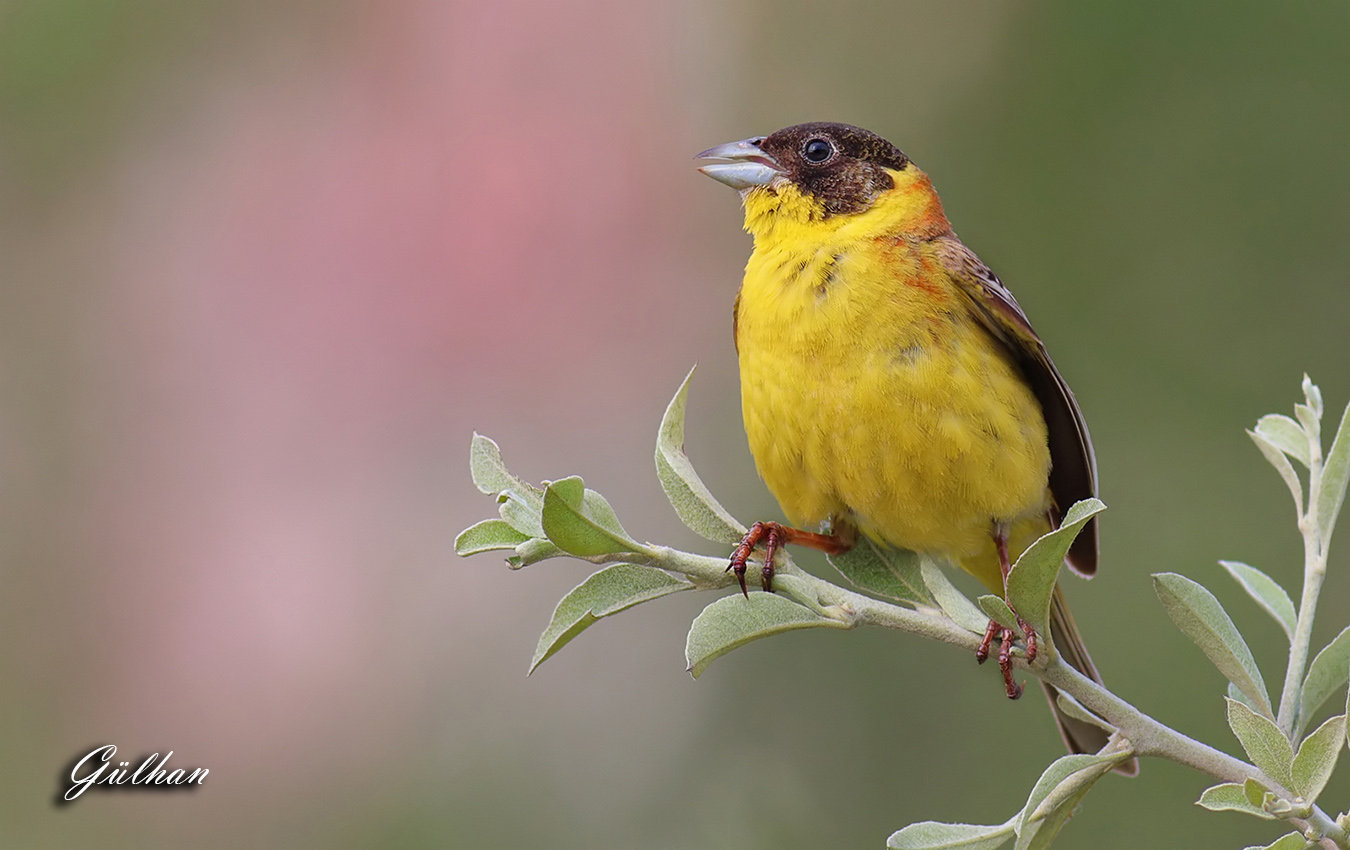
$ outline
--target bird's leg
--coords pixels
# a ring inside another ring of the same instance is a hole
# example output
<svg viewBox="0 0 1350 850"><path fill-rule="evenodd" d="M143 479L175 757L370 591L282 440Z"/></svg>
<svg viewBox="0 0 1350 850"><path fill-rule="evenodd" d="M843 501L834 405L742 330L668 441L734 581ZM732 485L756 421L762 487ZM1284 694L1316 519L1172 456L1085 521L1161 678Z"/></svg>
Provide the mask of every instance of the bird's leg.
<svg viewBox="0 0 1350 850"><path fill-rule="evenodd" d="M984 635L976 651L977 662L983 664L987 659L994 640L998 639L1000 643L998 659L1007 695L1011 699L1017 699L1024 688L1014 680L1011 669L1012 647L1015 636L1014 630L1004 628L996 621L991 619ZM1011 565L1007 542L1008 530L1004 524L996 524L993 537L997 551L1004 592L1004 600L1008 602L1007 583ZM1028 662L1035 659L1037 652L1037 637L1035 631L1013 610L1026 639L1026 655Z"/></svg>
<svg viewBox="0 0 1350 850"><path fill-rule="evenodd" d="M727 570L734 571L743 593L749 598L746 580L747 563L755 548L762 542L765 548L764 564L761 571L761 585L766 592L771 592L774 569L774 556L781 547L788 544L801 545L833 555L841 554L851 549L855 541L855 534L848 525L835 534L824 534L809 532L772 522L755 522L732 554Z"/></svg>

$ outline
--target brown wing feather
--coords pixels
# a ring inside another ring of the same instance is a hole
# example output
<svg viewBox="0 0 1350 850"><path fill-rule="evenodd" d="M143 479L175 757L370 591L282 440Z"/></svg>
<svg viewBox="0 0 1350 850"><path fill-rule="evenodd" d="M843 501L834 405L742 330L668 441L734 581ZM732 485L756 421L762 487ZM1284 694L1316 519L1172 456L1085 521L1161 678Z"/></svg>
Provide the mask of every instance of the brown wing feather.
<svg viewBox="0 0 1350 850"><path fill-rule="evenodd" d="M970 301L978 318L1013 353L1042 408L1047 425L1052 465L1049 483L1054 502L1051 519L1057 528L1064 511L1075 502L1097 496L1097 474L1095 456L1085 420L1072 392L1050 358L1043 344L1012 294L983 262L951 232L934 239L947 272ZM1072 569L1085 577L1096 573L1098 559L1098 525L1094 518L1077 537L1066 559Z"/></svg>

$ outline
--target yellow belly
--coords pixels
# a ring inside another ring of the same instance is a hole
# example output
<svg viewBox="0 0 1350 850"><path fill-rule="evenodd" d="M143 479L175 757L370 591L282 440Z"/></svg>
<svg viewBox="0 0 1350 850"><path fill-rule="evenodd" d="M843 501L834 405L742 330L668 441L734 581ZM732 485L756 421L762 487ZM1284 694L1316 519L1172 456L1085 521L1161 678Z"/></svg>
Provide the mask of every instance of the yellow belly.
<svg viewBox="0 0 1350 850"><path fill-rule="evenodd" d="M919 246L871 241L806 251L757 246L748 267L737 313L743 413L750 446L761 475L792 523L809 527L838 516L879 541L932 554L960 563L992 587L999 586L990 535L998 522L1013 526L1014 555L1047 526L1049 457L1046 428L1038 403L1004 348L977 321L953 286Z"/></svg>

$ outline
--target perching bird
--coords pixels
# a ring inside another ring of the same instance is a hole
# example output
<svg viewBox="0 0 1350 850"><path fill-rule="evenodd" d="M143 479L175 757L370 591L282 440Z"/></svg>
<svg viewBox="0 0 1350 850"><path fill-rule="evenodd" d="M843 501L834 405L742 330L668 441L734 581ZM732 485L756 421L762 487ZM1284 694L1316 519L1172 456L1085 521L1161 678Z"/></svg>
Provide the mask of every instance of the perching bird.
<svg viewBox="0 0 1350 850"><path fill-rule="evenodd" d="M734 309L734 333L740 364L743 417L756 467L794 527L757 522L731 558L743 591L746 562L758 544L766 548L761 584L771 590L774 551L791 542L834 553L846 551L860 533L881 543L926 553L962 567L1005 598L1009 564L1036 538L1057 525L1064 509L1097 493L1094 451L1077 402L1012 294L953 232L930 180L895 145L868 131L842 124L811 122L699 153L703 173L740 191L754 247ZM1071 665L1100 681L1057 588L1050 617L1053 644ZM991 622L977 656L982 662L996 639L1008 696L1022 692L1010 674L1011 647L1018 636L1034 658L1037 637L1029 627L1021 637ZM1104 730L1064 715L1047 686L1057 721L1071 751L1096 753L1108 740ZM1066 560L1083 577L1096 573L1098 556L1096 519L1083 528Z"/></svg>

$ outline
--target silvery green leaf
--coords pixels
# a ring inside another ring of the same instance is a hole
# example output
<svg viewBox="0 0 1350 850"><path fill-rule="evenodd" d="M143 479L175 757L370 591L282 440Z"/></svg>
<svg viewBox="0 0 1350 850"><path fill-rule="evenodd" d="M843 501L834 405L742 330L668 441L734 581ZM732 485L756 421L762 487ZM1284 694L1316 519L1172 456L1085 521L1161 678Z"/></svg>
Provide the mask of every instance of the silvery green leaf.
<svg viewBox="0 0 1350 850"><path fill-rule="evenodd" d="M1265 685L1251 652L1232 621L1216 598L1201 585L1183 576L1172 573L1160 573L1153 576L1156 591L1171 619L1206 655L1223 674L1259 707L1262 713L1270 715L1270 704Z"/></svg>
<svg viewBox="0 0 1350 850"><path fill-rule="evenodd" d="M1307 404L1319 419L1323 412L1323 398L1319 387L1311 381L1310 377L1305 373L1302 380L1302 388L1305 395L1305 400Z"/></svg>
<svg viewBox="0 0 1350 850"><path fill-rule="evenodd" d="M1239 562L1221 560L1220 563L1260 606L1275 618L1291 641L1296 627L1297 615L1294 604L1286 591L1275 581L1259 570Z"/></svg>
<svg viewBox="0 0 1350 850"><path fill-rule="evenodd" d="M603 528L627 539L631 537L622 526L614 510L605 498L599 493L590 489L585 489L583 496L583 510L585 514Z"/></svg>
<svg viewBox="0 0 1350 850"><path fill-rule="evenodd" d="M942 569L926 557L920 556L920 571L924 583L943 612L961 627L976 634L983 634L987 626L988 619L947 577Z"/></svg>
<svg viewBox="0 0 1350 850"><path fill-rule="evenodd" d="M1244 795L1250 804L1265 811L1264 805L1267 800L1271 798L1272 793L1267 787L1257 780L1249 777L1244 782L1242 786Z"/></svg>
<svg viewBox="0 0 1350 850"><path fill-rule="evenodd" d="M498 496L500 517L509 525L523 534L533 538L541 538L545 537L540 515L543 503L542 490L537 506L531 497L516 491L504 491Z"/></svg>
<svg viewBox="0 0 1350 850"><path fill-rule="evenodd" d="M471 475L475 484L481 492L488 494L496 494L502 491L527 485L508 471L502 459L498 445L490 438L474 433L471 442Z"/></svg>
<svg viewBox="0 0 1350 850"><path fill-rule="evenodd" d="M1232 682L1228 682L1226 691L1229 698L1242 703L1254 711L1259 713L1261 710L1250 698L1235 686Z"/></svg>
<svg viewBox="0 0 1350 850"><path fill-rule="evenodd" d="M1310 466L1310 455L1309 438L1301 425L1290 417L1280 414L1269 414L1259 419L1254 430L1274 446L1303 464L1305 468Z"/></svg>
<svg viewBox="0 0 1350 850"><path fill-rule="evenodd" d="M1261 452L1280 475L1285 482L1295 502L1297 513L1301 516L1303 512L1303 496L1302 485L1287 455L1263 436L1249 429L1248 434Z"/></svg>
<svg viewBox="0 0 1350 850"><path fill-rule="evenodd" d="M748 599L738 593L724 597L707 606L694 621L687 639L686 654L689 670L696 679L710 663L730 651L757 639L792 630L807 628L850 628L849 623L836 619L824 617L798 603L771 593L751 591Z"/></svg>
<svg viewBox="0 0 1350 850"><path fill-rule="evenodd" d="M1343 742L1346 736L1346 715L1339 715L1325 721L1319 728L1305 738L1293 760L1291 789L1309 803L1315 803L1332 774Z"/></svg>
<svg viewBox="0 0 1350 850"><path fill-rule="evenodd" d="M1096 715L1067 693L1062 691L1056 691L1056 701L1058 706L1065 714L1078 720L1096 726L1112 733L1117 731L1116 727L1104 719Z"/></svg>
<svg viewBox="0 0 1350 850"><path fill-rule="evenodd" d="M886 547L867 538L861 538L848 552L828 557L829 562L854 585L867 592L919 606L938 607L923 579L920 556L916 552Z"/></svg>
<svg viewBox="0 0 1350 850"><path fill-rule="evenodd" d="M1295 404L1295 416L1312 441L1320 440L1320 419L1321 413L1308 405L1302 404Z"/></svg>
<svg viewBox="0 0 1350 850"><path fill-rule="evenodd" d="M1206 789L1196 804L1211 811L1237 811L1268 820L1275 820L1274 816L1267 812L1258 804L1253 804L1249 799L1242 784L1232 783L1223 783Z"/></svg>
<svg viewBox="0 0 1350 850"><path fill-rule="evenodd" d="M1299 716L1299 729L1304 728L1324 702L1336 691L1346 685L1350 662L1350 626L1347 626L1341 633L1319 652L1310 665L1302 686Z"/></svg>
<svg viewBox="0 0 1350 850"><path fill-rule="evenodd" d="M907 826L891 835L887 842L887 850L994 850L1002 845L1014 834L1012 821L998 826L951 824L928 821Z"/></svg>
<svg viewBox="0 0 1350 850"><path fill-rule="evenodd" d="M1348 405L1342 418L1332 445L1324 463L1317 508L1317 518L1321 534L1321 544L1324 552L1327 548L1346 494L1347 484L1350 480L1350 405Z"/></svg>
<svg viewBox="0 0 1350 850"><path fill-rule="evenodd" d="M525 541L516 547L516 554L506 559L511 568L516 569L533 564L546 559L565 556L568 554L543 537L536 537Z"/></svg>
<svg viewBox="0 0 1350 850"><path fill-rule="evenodd" d="M691 584L654 568L628 564L615 564L596 572L571 591L558 603L548 626L542 634L529 668L530 673L586 628L601 618L653 599L692 588Z"/></svg>
<svg viewBox="0 0 1350 850"><path fill-rule="evenodd" d="M748 530L719 504L698 476L683 449L685 417L688 387L695 370L691 369L668 406L659 429L655 458L660 481L669 501L684 524L703 538L722 543L739 544Z"/></svg>
<svg viewBox="0 0 1350 850"><path fill-rule="evenodd" d="M1277 782L1286 787L1290 787L1292 783L1292 765L1294 754L1290 741L1272 720L1253 711L1241 702L1226 699L1228 723L1244 750L1255 765Z"/></svg>
<svg viewBox="0 0 1350 850"><path fill-rule="evenodd" d="M480 522L461 532L455 540L455 552L461 556L466 556L494 550L513 549L530 538L520 533L502 519L489 519Z"/></svg>
<svg viewBox="0 0 1350 850"><path fill-rule="evenodd" d="M545 490L541 517L543 530L550 541L569 554L584 558L626 553L651 554L647 548L621 534L613 532L586 514L584 482L576 476L549 483Z"/></svg>
<svg viewBox="0 0 1350 850"><path fill-rule="evenodd" d="M1065 557L1076 536L1092 517L1105 510L1106 506L1099 499L1091 498L1072 505L1063 517L1059 528L1041 537L1025 550L1012 567L1007 580L1007 599L1011 607L1040 634L1048 634L1049 611L1054 588Z"/></svg>
<svg viewBox="0 0 1350 850"><path fill-rule="evenodd" d="M1272 843L1261 847L1250 846L1243 850L1305 850L1313 846L1299 832L1291 832Z"/></svg>
<svg viewBox="0 0 1350 850"><path fill-rule="evenodd" d="M1020 635L1021 630L1016 621L1016 616L1002 598L992 594L979 596L977 603L988 619L995 620L1006 629L1010 629Z"/></svg>
<svg viewBox="0 0 1350 850"><path fill-rule="evenodd" d="M1018 834L1023 834L1030 823L1048 816L1053 809L1084 785L1090 785L1110 770L1113 765L1127 757L1128 753L1112 753L1108 754L1077 754L1060 757L1045 769L1032 790L1017 822Z"/></svg>

